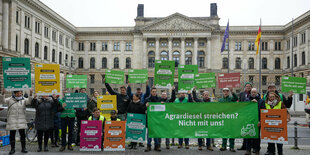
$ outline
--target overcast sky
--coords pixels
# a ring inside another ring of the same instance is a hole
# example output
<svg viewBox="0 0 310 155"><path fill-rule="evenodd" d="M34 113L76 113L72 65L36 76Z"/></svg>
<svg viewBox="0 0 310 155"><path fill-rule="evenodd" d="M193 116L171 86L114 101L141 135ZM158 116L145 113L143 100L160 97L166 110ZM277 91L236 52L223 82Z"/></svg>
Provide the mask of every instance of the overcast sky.
<svg viewBox="0 0 310 155"><path fill-rule="evenodd" d="M220 18L220 25L225 27L229 17L230 25L259 25L259 19L262 18L262 25L281 25L286 24L291 21L292 18L296 18L306 12L310 10L310 0L40 0L45 4L74 25L78 27L83 27L87 26L96 27L131 26L135 26L134 20L137 15L137 4L144 4L144 17L165 17L177 12L190 17L205 17L210 16L210 3L217 3L218 11L218 15Z"/></svg>

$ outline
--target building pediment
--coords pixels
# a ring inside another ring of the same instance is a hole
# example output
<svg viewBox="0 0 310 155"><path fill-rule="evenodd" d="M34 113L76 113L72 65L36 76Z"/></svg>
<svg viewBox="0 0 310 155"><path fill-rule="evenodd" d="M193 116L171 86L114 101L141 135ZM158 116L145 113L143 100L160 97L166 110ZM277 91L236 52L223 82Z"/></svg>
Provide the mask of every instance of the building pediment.
<svg viewBox="0 0 310 155"><path fill-rule="evenodd" d="M179 13L175 13L154 23L153 23L142 28L142 31L212 31L214 28L208 25L206 25L200 22L190 18L186 16Z"/></svg>

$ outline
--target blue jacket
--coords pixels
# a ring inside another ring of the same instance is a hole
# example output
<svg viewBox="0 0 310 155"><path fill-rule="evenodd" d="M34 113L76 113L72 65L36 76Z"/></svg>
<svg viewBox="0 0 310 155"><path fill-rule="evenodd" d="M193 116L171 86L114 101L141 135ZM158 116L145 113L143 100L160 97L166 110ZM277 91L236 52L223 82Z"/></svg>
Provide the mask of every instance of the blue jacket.
<svg viewBox="0 0 310 155"><path fill-rule="evenodd" d="M147 84L146 86L146 92L144 93L142 93L141 97L140 101L141 99L141 103L144 103L144 100L148 97L150 96L150 88ZM131 98L129 99L133 100L133 94L130 86L128 86L127 89L127 95Z"/></svg>

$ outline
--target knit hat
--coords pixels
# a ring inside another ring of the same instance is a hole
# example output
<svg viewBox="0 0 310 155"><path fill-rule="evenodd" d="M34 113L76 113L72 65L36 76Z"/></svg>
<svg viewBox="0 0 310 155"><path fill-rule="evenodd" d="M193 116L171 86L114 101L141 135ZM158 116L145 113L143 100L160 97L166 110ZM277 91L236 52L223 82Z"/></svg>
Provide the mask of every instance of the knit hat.
<svg viewBox="0 0 310 155"><path fill-rule="evenodd" d="M246 86L248 84L252 85L250 86L253 87L253 85L251 82L247 82L243 85Z"/></svg>

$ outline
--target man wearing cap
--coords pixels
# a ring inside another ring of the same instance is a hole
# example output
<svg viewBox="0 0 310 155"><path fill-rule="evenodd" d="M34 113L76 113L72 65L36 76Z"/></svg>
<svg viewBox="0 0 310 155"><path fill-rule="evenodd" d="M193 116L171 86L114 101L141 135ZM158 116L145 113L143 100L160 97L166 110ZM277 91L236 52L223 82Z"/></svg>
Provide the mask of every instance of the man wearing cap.
<svg viewBox="0 0 310 155"><path fill-rule="evenodd" d="M238 96L234 93L231 91L232 92L232 96L230 96L230 89L228 88L223 88L223 98L221 98L220 97L219 102L234 102L238 101ZM229 138L230 147L230 151L232 152L236 152L234 148L234 143L235 145L234 140L236 139L232 138ZM225 151L228 149L226 148L227 142L227 138L223 138L222 147L221 146L220 151Z"/></svg>
<svg viewBox="0 0 310 155"><path fill-rule="evenodd" d="M242 102L246 101L250 96L252 87L252 83L248 82L246 82L244 86L245 88L244 87L244 92L241 92L239 95L239 101ZM246 150L247 139L243 139L243 143L240 149L239 147L237 150Z"/></svg>
<svg viewBox="0 0 310 155"><path fill-rule="evenodd" d="M291 91L290 90L289 95L287 99L286 98L283 94L278 92L275 84L271 83L273 84L271 84L268 86L268 90L266 94L264 95L263 100L266 101L266 97L268 96L269 92L273 92L277 94L280 98L282 102L283 102L286 107L286 108L290 108L292 104L293 98L292 99L293 93L293 91Z"/></svg>
<svg viewBox="0 0 310 155"><path fill-rule="evenodd" d="M141 104L142 103L144 103L145 98L149 97L150 93L150 87L148 86L148 82L146 82L146 91L147 92L143 93L141 88L137 88L136 91L136 93L140 95ZM129 99L133 100L133 94L131 88L131 86L128 80L127 95L131 98Z"/></svg>

